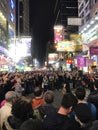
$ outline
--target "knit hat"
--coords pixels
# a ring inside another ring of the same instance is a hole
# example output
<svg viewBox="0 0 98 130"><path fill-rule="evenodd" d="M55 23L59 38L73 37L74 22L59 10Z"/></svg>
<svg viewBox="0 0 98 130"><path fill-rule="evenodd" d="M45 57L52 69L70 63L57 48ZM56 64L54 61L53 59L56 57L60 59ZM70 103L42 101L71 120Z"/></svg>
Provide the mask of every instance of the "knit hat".
<svg viewBox="0 0 98 130"><path fill-rule="evenodd" d="M75 114L79 120L83 123L87 123L92 120L92 115L90 106L86 103L81 103L77 104L77 106L75 108Z"/></svg>

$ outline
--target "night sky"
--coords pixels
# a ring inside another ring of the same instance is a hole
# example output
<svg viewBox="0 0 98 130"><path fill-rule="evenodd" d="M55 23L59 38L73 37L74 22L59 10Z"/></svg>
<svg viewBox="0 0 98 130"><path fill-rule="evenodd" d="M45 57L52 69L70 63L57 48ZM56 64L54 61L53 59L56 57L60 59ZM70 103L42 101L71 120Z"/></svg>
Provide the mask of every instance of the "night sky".
<svg viewBox="0 0 98 130"><path fill-rule="evenodd" d="M54 13L53 13L55 2L57 0L30 0L30 29L32 37L32 44L33 52L32 50L33 57L38 59L39 60L42 65L43 61L45 61L46 47L46 46L48 42L49 41L53 41L54 35L53 31L54 21Z"/></svg>

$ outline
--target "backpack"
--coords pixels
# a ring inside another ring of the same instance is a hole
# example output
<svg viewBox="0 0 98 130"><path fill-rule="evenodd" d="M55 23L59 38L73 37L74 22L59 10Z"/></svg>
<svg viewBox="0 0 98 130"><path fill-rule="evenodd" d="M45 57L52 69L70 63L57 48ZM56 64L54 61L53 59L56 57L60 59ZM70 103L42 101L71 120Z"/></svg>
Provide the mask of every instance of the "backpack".
<svg viewBox="0 0 98 130"><path fill-rule="evenodd" d="M38 119L42 121L43 121L43 117L42 119L40 112L38 108L34 109L33 115Z"/></svg>

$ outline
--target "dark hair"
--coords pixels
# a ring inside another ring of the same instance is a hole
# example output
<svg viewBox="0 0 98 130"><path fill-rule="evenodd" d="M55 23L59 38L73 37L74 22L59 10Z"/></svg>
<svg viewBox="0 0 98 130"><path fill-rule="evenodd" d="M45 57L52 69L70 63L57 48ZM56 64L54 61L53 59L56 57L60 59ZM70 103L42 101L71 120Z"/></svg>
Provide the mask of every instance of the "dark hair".
<svg viewBox="0 0 98 130"><path fill-rule="evenodd" d="M83 100L85 98L86 92L84 88L80 87L76 89L75 93L77 98L81 100Z"/></svg>
<svg viewBox="0 0 98 130"><path fill-rule="evenodd" d="M64 95L61 102L61 106L62 106L67 109L68 108L72 106L73 108L77 103L77 98L71 93L68 93L64 94Z"/></svg>
<svg viewBox="0 0 98 130"><path fill-rule="evenodd" d="M42 128L42 122L40 120L36 119L32 120L33 119L30 119L26 121L21 125L20 130L41 130Z"/></svg>
<svg viewBox="0 0 98 130"><path fill-rule="evenodd" d="M44 95L45 102L49 104L52 103L53 103L54 99L54 95L53 91L46 91Z"/></svg>
<svg viewBox="0 0 98 130"><path fill-rule="evenodd" d="M33 112L32 107L31 100L30 100L25 97L21 97L19 98L13 103L12 107L12 111L11 111L14 116L22 121L24 121L31 117L33 117Z"/></svg>
<svg viewBox="0 0 98 130"><path fill-rule="evenodd" d="M38 86L34 88L34 95L37 96L41 96L42 92L42 88Z"/></svg>

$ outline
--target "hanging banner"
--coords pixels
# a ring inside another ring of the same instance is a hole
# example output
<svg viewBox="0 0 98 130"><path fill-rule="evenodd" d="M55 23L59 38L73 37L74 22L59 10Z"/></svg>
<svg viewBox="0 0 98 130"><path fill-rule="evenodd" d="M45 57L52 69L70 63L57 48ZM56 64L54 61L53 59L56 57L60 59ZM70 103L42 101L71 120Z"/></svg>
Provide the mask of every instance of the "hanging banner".
<svg viewBox="0 0 98 130"><path fill-rule="evenodd" d="M77 63L78 67L85 67L86 65L86 57L79 56L77 59Z"/></svg>
<svg viewBox="0 0 98 130"><path fill-rule="evenodd" d="M94 61L95 60L86 58L86 66L92 66Z"/></svg>
<svg viewBox="0 0 98 130"><path fill-rule="evenodd" d="M98 47L90 47L90 54L94 55L98 55Z"/></svg>

